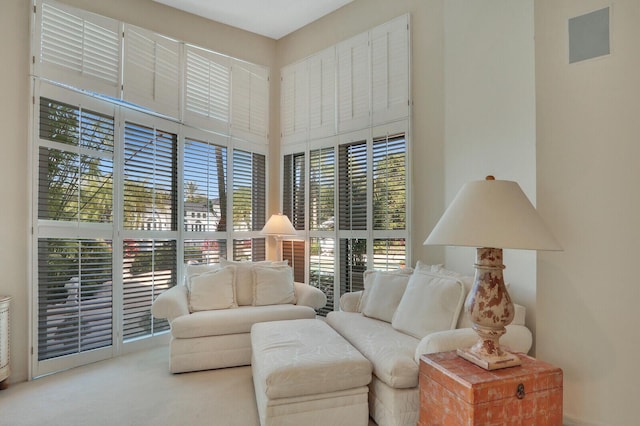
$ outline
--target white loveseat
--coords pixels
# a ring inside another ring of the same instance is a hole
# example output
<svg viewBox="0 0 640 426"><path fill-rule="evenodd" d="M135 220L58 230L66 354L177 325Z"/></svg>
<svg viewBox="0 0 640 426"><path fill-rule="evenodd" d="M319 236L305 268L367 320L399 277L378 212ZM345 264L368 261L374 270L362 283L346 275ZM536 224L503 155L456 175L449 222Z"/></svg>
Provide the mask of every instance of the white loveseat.
<svg viewBox="0 0 640 426"><path fill-rule="evenodd" d="M415 271L375 272L365 274L365 291L344 294L340 300L340 311L328 313L327 322L367 358L373 364L373 374L369 389L369 413L379 426L416 425L419 414L419 359L422 354L453 350L459 347L469 347L478 340L466 313L461 313L464 300L472 284L472 278L464 277L437 266L422 265L419 261ZM532 343L532 333L524 326L525 308L516 304L516 314L514 320L501 340L501 344L517 352L528 353Z"/></svg>
<svg viewBox="0 0 640 426"><path fill-rule="evenodd" d="M251 346L250 331L253 324L268 321L315 318L317 310L326 305L326 295L316 288L305 284L293 282L291 270L286 264L275 262L233 262L222 259L220 264L210 265L185 265L185 281L163 293L155 300L151 311L155 317L168 319L171 328L170 359L170 372L176 373L247 365L251 364Z"/></svg>

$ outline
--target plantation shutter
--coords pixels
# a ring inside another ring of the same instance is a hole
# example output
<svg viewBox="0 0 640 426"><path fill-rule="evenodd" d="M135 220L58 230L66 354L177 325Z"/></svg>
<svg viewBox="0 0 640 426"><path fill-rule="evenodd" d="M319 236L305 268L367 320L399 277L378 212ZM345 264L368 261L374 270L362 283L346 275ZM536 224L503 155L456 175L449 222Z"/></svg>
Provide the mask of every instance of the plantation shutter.
<svg viewBox="0 0 640 426"><path fill-rule="evenodd" d="M289 266L293 268L294 281L303 283L305 280L305 241L282 241L282 259L288 261Z"/></svg>
<svg viewBox="0 0 640 426"><path fill-rule="evenodd" d="M373 269L378 270L392 270L401 268L406 266L406 258L407 254L406 245L406 240L403 238L391 238L389 239L375 239L373 243Z"/></svg>
<svg viewBox="0 0 640 426"><path fill-rule="evenodd" d="M339 187L339 218L340 230L367 230L367 224L367 143L365 141L340 145L339 150L339 173L338 177Z"/></svg>
<svg viewBox="0 0 640 426"><path fill-rule="evenodd" d="M305 157L304 153L297 153L295 154L289 154L284 156L283 176L283 212L290 220L296 230L305 230Z"/></svg>
<svg viewBox="0 0 640 426"><path fill-rule="evenodd" d="M409 27L409 15L405 15L371 30L371 48L372 102L373 124L378 124L409 117Z"/></svg>
<svg viewBox="0 0 640 426"><path fill-rule="evenodd" d="M269 120L268 115L269 107L268 103L269 95L269 74L267 68L235 60L232 67L232 90L231 131L232 135L248 141L267 144Z"/></svg>
<svg viewBox="0 0 640 426"><path fill-rule="evenodd" d="M367 251L367 238L341 238L339 243L340 247L340 294L357 291L364 290L364 273L367 269L366 255Z"/></svg>
<svg viewBox="0 0 640 426"><path fill-rule="evenodd" d="M303 61L281 69L281 125L282 139L283 143L291 143L301 141L307 138L309 105L309 89L307 63Z"/></svg>
<svg viewBox="0 0 640 426"><path fill-rule="evenodd" d="M230 118L231 84L231 58L188 45L184 47L186 52L185 101L185 112L184 117L185 123L211 130L228 133Z"/></svg>
<svg viewBox="0 0 640 426"><path fill-rule="evenodd" d="M111 241L95 239L39 238L38 243L38 361L94 350L112 345L113 314L112 305L112 250Z"/></svg>
<svg viewBox="0 0 640 426"><path fill-rule="evenodd" d="M236 149L234 149L233 156L233 231L260 231L264 227L266 211L266 164L264 155Z"/></svg>
<svg viewBox="0 0 640 426"><path fill-rule="evenodd" d="M335 134L335 101L336 79L336 59L335 46L312 56L307 60L308 64L309 93L308 97L309 113L309 138L312 139L329 136Z"/></svg>
<svg viewBox="0 0 640 426"><path fill-rule="evenodd" d="M177 231L177 135L159 129L130 122L125 122L124 141L124 229L131 230L154 230Z"/></svg>
<svg viewBox="0 0 640 426"><path fill-rule="evenodd" d="M112 223L114 121L114 117L76 106L41 97L39 118L40 122L39 133L42 144L39 149L38 176L38 218L42 220L105 223Z"/></svg>
<svg viewBox="0 0 640 426"><path fill-rule="evenodd" d="M334 296L335 292L334 290L336 269L334 249L335 242L334 238L320 237L310 237L309 242L310 246L309 265L309 284L321 290L327 296L327 304L319 310L319 314L325 316L329 312L333 311L338 301Z"/></svg>
<svg viewBox="0 0 640 426"><path fill-rule="evenodd" d="M340 132L366 128L370 123L370 96L369 37L369 33L363 33L337 45L338 97L338 128Z"/></svg>
<svg viewBox="0 0 640 426"><path fill-rule="evenodd" d="M406 230L406 206L407 202L406 193L407 180L406 171L406 142L403 134L373 140L373 224L374 230Z"/></svg>
<svg viewBox="0 0 640 426"><path fill-rule="evenodd" d="M206 264L219 263L221 258L227 258L227 239L217 239L213 240L207 239L202 240L190 239L188 240L184 240L184 263Z"/></svg>
<svg viewBox="0 0 640 426"><path fill-rule="evenodd" d="M309 226L310 230L334 230L335 222L334 200L335 198L335 149L332 147L310 150L309 193Z"/></svg>
<svg viewBox="0 0 640 426"><path fill-rule="evenodd" d="M150 31L127 24L125 24L124 57L124 68L123 97L125 101L142 106L175 118L180 118L180 85L181 81L180 62L180 43Z"/></svg>
<svg viewBox="0 0 640 426"><path fill-rule="evenodd" d="M260 261L265 260L266 250L265 238L255 238L253 239L249 239L233 240L233 260L238 261Z"/></svg>
<svg viewBox="0 0 640 426"><path fill-rule="evenodd" d="M40 47L36 61L36 74L44 78L64 83L76 87L118 98L120 94L120 25L117 21L52 2L38 4L37 13L42 13L40 18L35 20L41 24L37 29L40 33Z"/></svg>
<svg viewBox="0 0 640 426"><path fill-rule="evenodd" d="M226 192L227 178L226 174L227 164L227 148L214 143L185 137L183 166L184 206L184 229L188 232L226 232L227 200Z"/></svg>
<svg viewBox="0 0 640 426"><path fill-rule="evenodd" d="M123 340L127 341L134 338L153 335L159 332L170 329L166 319L155 319L151 313L151 307L156 297L169 288L177 285L176 241L167 239L125 239L123 247L124 258L123 263Z"/></svg>

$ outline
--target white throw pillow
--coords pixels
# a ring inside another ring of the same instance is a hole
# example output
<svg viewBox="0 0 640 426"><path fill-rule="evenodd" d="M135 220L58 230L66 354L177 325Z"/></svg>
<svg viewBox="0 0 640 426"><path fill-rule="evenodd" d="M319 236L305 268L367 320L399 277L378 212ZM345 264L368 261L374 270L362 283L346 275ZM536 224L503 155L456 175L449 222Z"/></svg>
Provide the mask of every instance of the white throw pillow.
<svg viewBox="0 0 640 426"><path fill-rule="evenodd" d="M410 275L402 274L376 273L373 280L366 304L362 312L365 316L385 321L390 323L405 291Z"/></svg>
<svg viewBox="0 0 640 426"><path fill-rule="evenodd" d="M235 267L228 266L217 270L194 276L190 280L189 307L191 312L232 308L237 306L235 296Z"/></svg>
<svg viewBox="0 0 640 426"><path fill-rule="evenodd" d="M374 279L378 274L382 274L403 275L410 276L413 272L413 268L408 267L387 271L368 270L364 272L363 276L364 280L364 289L361 296L360 300L358 304L357 311L361 313L364 311Z"/></svg>
<svg viewBox="0 0 640 426"><path fill-rule="evenodd" d="M231 265L236 266L236 298L238 306L246 306L254 304L254 279L253 268L254 266L277 267L287 266L287 261L278 262L264 261L253 262L249 261L233 261L225 259L220 259L220 264L223 266L227 266Z"/></svg>
<svg viewBox="0 0 640 426"><path fill-rule="evenodd" d="M296 301L294 289L293 272L292 268L288 267L277 267L253 266L254 282L254 290L253 305L258 306L281 304L292 304Z"/></svg>
<svg viewBox="0 0 640 426"><path fill-rule="evenodd" d="M392 327L400 331L420 339L431 333L455 328L465 295L463 283L454 277L443 276L425 272L415 272L409 280L405 292L392 320Z"/></svg>
<svg viewBox="0 0 640 426"><path fill-rule="evenodd" d="M190 278L195 276L214 271L218 270L222 267L219 263L207 264L190 264L186 263L184 267L184 284L190 289Z"/></svg>

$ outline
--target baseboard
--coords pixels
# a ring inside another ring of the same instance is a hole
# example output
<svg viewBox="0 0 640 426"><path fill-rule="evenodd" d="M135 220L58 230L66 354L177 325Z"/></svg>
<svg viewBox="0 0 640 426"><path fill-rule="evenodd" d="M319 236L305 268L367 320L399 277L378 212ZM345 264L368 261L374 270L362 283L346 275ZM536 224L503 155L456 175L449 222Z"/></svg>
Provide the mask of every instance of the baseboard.
<svg viewBox="0 0 640 426"><path fill-rule="evenodd" d="M589 422L575 418L576 417L569 416L565 414L563 417L563 426L607 426L606 424L602 423L593 422Z"/></svg>

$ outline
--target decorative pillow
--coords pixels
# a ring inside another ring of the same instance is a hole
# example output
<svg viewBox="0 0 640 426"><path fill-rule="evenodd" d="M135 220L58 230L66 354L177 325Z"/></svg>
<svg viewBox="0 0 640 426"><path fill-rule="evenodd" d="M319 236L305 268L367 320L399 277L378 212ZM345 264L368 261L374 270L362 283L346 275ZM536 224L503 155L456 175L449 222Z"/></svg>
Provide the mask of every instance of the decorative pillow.
<svg viewBox="0 0 640 426"><path fill-rule="evenodd" d="M277 267L253 266L254 284L254 288L253 305L258 306L281 304L292 304L296 301L294 289L293 272L292 268L288 267Z"/></svg>
<svg viewBox="0 0 640 426"><path fill-rule="evenodd" d="M227 266L231 265L236 266L236 298L238 306L245 306L254 304L254 279L253 266L278 267L287 266L287 261L280 262L262 261L257 262L245 261L233 261L225 259L220 259L220 264L223 266Z"/></svg>
<svg viewBox="0 0 640 426"><path fill-rule="evenodd" d="M235 295L235 267L228 266L217 270L194 276L190 279L189 306L191 312L232 308L237 306Z"/></svg>
<svg viewBox="0 0 640 426"><path fill-rule="evenodd" d="M366 304L362 312L365 316L385 321L390 323L404 293L410 276L406 274L389 274L379 273L372 276L374 276Z"/></svg>
<svg viewBox="0 0 640 426"><path fill-rule="evenodd" d="M420 339L431 333L455 328L465 295L463 282L455 278L424 272L415 272L409 280L404 294L392 319L392 327L400 331Z"/></svg>
<svg viewBox="0 0 640 426"><path fill-rule="evenodd" d="M425 272L436 272L442 269L443 265L441 264L434 264L432 265L424 263L423 262L418 260L416 264L415 269L416 271Z"/></svg>
<svg viewBox="0 0 640 426"><path fill-rule="evenodd" d="M221 269L221 265L219 263L207 264L190 264L186 263L184 267L184 284L190 289L190 285L189 281L192 277Z"/></svg>
<svg viewBox="0 0 640 426"><path fill-rule="evenodd" d="M387 271L368 270L363 273L364 280L364 290L361 297L358 305L357 312L362 313L367 303L367 302L375 276L378 274L384 274L397 275L399 274L409 276L413 273L413 268L408 267Z"/></svg>

